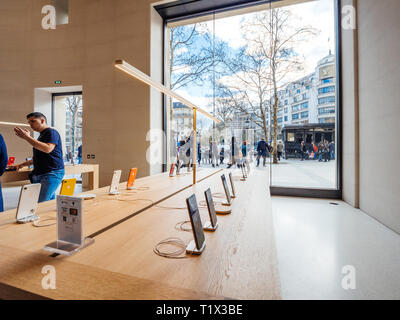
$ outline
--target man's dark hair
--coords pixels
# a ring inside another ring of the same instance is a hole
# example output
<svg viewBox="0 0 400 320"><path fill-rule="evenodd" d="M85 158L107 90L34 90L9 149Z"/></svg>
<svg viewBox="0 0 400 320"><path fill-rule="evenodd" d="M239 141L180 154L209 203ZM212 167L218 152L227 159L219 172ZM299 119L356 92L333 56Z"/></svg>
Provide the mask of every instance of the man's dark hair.
<svg viewBox="0 0 400 320"><path fill-rule="evenodd" d="M46 123L47 123L47 119L45 115L39 112L34 112L29 114L25 117L28 119L32 117L35 118L44 118Z"/></svg>

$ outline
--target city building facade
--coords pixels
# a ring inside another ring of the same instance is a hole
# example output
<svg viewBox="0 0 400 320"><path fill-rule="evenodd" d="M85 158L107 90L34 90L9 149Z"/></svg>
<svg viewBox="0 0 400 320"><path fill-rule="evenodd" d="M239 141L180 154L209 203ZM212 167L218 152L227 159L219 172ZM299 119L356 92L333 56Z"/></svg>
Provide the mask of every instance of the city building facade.
<svg viewBox="0 0 400 320"><path fill-rule="evenodd" d="M298 80L291 82L282 90L278 91L278 98L279 102L278 109L278 129L279 135L284 125L308 124L335 123L336 107L336 60L335 55L329 53L329 55L320 60L317 65L314 72ZM273 127L273 111L271 107L270 113L267 117L267 124L270 129L270 133L272 133ZM273 99L270 104L273 105Z"/></svg>

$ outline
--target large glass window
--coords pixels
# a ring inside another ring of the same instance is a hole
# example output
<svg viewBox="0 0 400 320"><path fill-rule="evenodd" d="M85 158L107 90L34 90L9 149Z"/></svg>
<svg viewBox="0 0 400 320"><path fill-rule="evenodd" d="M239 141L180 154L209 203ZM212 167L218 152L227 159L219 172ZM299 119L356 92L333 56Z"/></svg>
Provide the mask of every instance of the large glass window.
<svg viewBox="0 0 400 320"><path fill-rule="evenodd" d="M82 118L83 106L82 93L64 93L60 94L53 94L52 113L52 126L57 129L62 139L64 161L67 163L72 163L76 164L82 162Z"/></svg>
<svg viewBox="0 0 400 320"><path fill-rule="evenodd" d="M270 170L271 185L281 187L337 189L336 141L337 125L335 113L337 109L336 61L335 0L319 0L294 3L285 0L253 7L247 10L218 13L196 18L167 23L167 85L192 102L208 111L221 121L218 125L200 117L197 123L199 161L199 165L204 167L229 166L235 165L247 157L255 168L259 158L267 157L266 163ZM169 100L167 104L167 139L169 147L169 163L175 162L179 147L177 141L189 138L192 129L184 118L185 106L176 104ZM264 153L257 147L263 138L270 148Z"/></svg>

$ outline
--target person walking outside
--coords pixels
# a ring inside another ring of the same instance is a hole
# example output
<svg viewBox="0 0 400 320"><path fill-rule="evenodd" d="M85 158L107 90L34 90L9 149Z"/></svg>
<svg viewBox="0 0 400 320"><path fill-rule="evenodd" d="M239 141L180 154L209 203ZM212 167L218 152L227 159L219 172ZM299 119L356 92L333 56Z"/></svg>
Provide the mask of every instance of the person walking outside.
<svg viewBox="0 0 400 320"><path fill-rule="evenodd" d="M323 155L324 162L330 161L329 143L328 142L326 139L324 142L324 148L323 153L324 151L324 157Z"/></svg>
<svg viewBox="0 0 400 320"><path fill-rule="evenodd" d="M41 113L35 112L27 115L27 119L30 126L33 130L40 133L39 137L37 140L31 137L29 131L18 127L14 128L15 134L20 138L26 141L33 146L33 159L14 166L18 170L26 166L29 166L33 164L34 168L30 176L31 183L41 183L41 188L39 196L39 202L42 202L55 199L55 192L61 183L65 173L64 168L61 137L57 131L47 125L47 118Z"/></svg>
<svg viewBox="0 0 400 320"><path fill-rule="evenodd" d="M78 156L77 154L78 160L78 164L82 164L82 146L81 144L78 148Z"/></svg>
<svg viewBox="0 0 400 320"><path fill-rule="evenodd" d="M302 141L300 147L301 161L304 161L307 150L306 149L305 143L306 142Z"/></svg>
<svg viewBox="0 0 400 320"><path fill-rule="evenodd" d="M280 140L277 145L277 149L278 161L280 161L282 156L284 146L281 140Z"/></svg>
<svg viewBox="0 0 400 320"><path fill-rule="evenodd" d="M321 141L318 145L318 161L321 162L322 162L323 158L324 143Z"/></svg>
<svg viewBox="0 0 400 320"><path fill-rule="evenodd" d="M333 140L329 145L329 149L330 157L331 160L335 160L335 144Z"/></svg>
<svg viewBox="0 0 400 320"><path fill-rule="evenodd" d="M313 140L312 145L312 146L314 154L314 160L317 159L318 148L315 144Z"/></svg>
<svg viewBox="0 0 400 320"><path fill-rule="evenodd" d="M212 159L213 167L218 166L219 166L219 155L217 143L218 142L214 141L212 143Z"/></svg>
<svg viewBox="0 0 400 320"><path fill-rule="evenodd" d="M2 176L7 166L8 162L8 158L6 145L2 135L0 133L0 176ZM0 212L3 212L4 210L2 193L1 180L0 182Z"/></svg>
<svg viewBox="0 0 400 320"><path fill-rule="evenodd" d="M245 158L246 158L247 154L247 142L245 141L243 141L242 146L242 157Z"/></svg>
<svg viewBox="0 0 400 320"><path fill-rule="evenodd" d="M257 147L257 165L255 166L259 167L260 159L262 156L263 160L263 165L265 168L266 162L266 158L268 154L269 147L267 143L263 137L262 137L260 141L258 142Z"/></svg>
<svg viewBox="0 0 400 320"><path fill-rule="evenodd" d="M202 157L201 152L201 146L199 141L197 144L197 161L199 166L201 162L201 155Z"/></svg>

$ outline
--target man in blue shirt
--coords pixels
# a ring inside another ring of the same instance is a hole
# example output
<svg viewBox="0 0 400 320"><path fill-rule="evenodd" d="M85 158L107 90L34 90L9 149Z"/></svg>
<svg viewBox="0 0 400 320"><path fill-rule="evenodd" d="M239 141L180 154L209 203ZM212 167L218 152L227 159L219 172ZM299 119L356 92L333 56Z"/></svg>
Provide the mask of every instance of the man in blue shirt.
<svg viewBox="0 0 400 320"><path fill-rule="evenodd" d="M6 146L3 138L1 134L0 135L0 176L3 174L7 166L8 162L8 158ZM1 180L0 183L0 212L2 212L4 211L3 202L1 184Z"/></svg>
<svg viewBox="0 0 400 320"><path fill-rule="evenodd" d="M65 173L64 168L61 137L57 131L47 125L47 118L41 113L35 112L27 115L27 119L30 126L33 130L41 134L37 140L31 137L28 130L17 127L14 130L17 136L25 140L31 145L33 146L33 160L22 163L15 166L17 170L25 166L29 166L33 164L34 168L30 177L32 183L41 183L41 189L39 197L39 202L51 200L55 198L55 193L58 187L61 183Z"/></svg>

